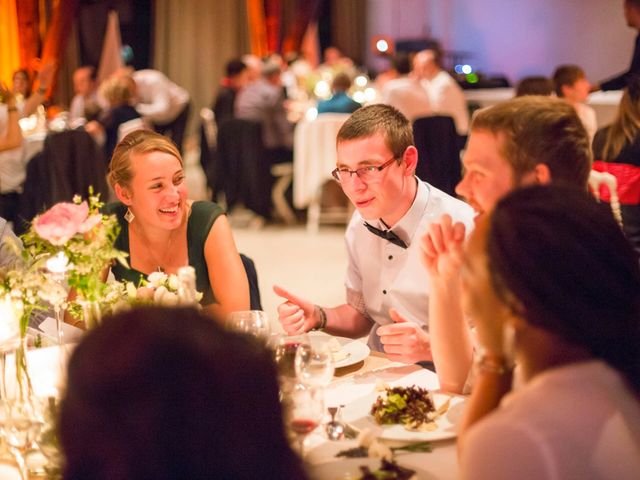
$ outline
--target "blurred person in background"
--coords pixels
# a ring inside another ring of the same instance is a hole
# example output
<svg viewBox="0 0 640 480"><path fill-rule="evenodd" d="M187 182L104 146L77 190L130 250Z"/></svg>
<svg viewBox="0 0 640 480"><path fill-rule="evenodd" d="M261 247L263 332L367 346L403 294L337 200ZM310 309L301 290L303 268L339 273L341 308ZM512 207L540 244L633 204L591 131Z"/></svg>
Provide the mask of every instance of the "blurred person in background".
<svg viewBox="0 0 640 480"><path fill-rule="evenodd" d="M215 99L212 109L214 113L216 122L219 126L224 121L235 117L235 105L238 92L248 84L250 80L250 73L246 64L238 59L233 59L227 63L225 68L226 74L222 80Z"/></svg>
<svg viewBox="0 0 640 480"><path fill-rule="evenodd" d="M97 93L98 87L95 67L91 66L84 66L75 70L72 77L74 90L75 94L71 102L69 112L69 121L74 125L85 123L87 120L87 110L90 114L90 117L95 116L95 111L98 107L98 98Z"/></svg>
<svg viewBox="0 0 640 480"><path fill-rule="evenodd" d="M553 75L554 88L556 95L564 100L575 108L577 113L584 125L591 140L597 131L597 121L595 111L589 106L585 104L590 92L591 86L582 68L576 65L562 65L557 67Z"/></svg>
<svg viewBox="0 0 640 480"><path fill-rule="evenodd" d="M597 131L593 143L594 161L594 169L610 173L616 177L617 183L617 193L619 198L624 232L636 250L640 255L640 76L635 76L630 78L628 85L625 89L620 103L617 115L613 123ZM608 198L609 192L602 192L604 198Z"/></svg>
<svg viewBox="0 0 640 480"><path fill-rule="evenodd" d="M352 113L361 107L362 105L351 98L347 93L351 85L351 80L346 73L338 73L334 78L332 82L332 90L333 94L331 98L319 101L317 107L319 114L326 113Z"/></svg>
<svg viewBox="0 0 640 480"><path fill-rule="evenodd" d="M550 96L554 93L554 85L552 80L543 76L528 76L519 80L516 86L515 93L516 98L529 95Z"/></svg>

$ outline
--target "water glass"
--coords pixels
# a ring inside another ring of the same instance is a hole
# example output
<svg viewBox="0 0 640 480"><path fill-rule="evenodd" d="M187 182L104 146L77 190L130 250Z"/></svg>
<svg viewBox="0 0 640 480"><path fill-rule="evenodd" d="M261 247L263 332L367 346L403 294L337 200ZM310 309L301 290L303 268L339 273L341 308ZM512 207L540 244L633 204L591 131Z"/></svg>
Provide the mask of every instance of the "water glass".
<svg viewBox="0 0 640 480"><path fill-rule="evenodd" d="M295 364L295 370L298 381L309 386L320 387L325 387L331 382L335 370L332 352L328 343L318 338L313 338L309 344L299 348L296 353Z"/></svg>
<svg viewBox="0 0 640 480"><path fill-rule="evenodd" d="M300 456L304 457L304 446L307 436L320 425L324 414L324 405L323 392L319 389L298 383L292 390L288 392L284 400L285 416L289 432L296 441Z"/></svg>
<svg viewBox="0 0 640 480"><path fill-rule="evenodd" d="M238 311L230 313L228 317L228 326L232 329L239 332L250 334L266 342L268 340L270 332L270 325L268 316L264 311L256 310L251 310L249 311Z"/></svg>

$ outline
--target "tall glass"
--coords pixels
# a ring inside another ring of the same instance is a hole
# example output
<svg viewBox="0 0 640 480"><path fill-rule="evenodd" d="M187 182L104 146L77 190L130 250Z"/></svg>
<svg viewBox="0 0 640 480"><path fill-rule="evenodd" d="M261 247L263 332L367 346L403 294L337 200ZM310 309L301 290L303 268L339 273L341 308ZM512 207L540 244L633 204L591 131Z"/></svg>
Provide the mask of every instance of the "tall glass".
<svg viewBox="0 0 640 480"><path fill-rule="evenodd" d="M309 386L320 387L325 387L331 382L335 370L332 352L328 343L321 338L313 337L309 345L297 349L295 361L295 370L298 381Z"/></svg>
<svg viewBox="0 0 640 480"><path fill-rule="evenodd" d="M324 405L323 392L319 389L302 384L298 384L287 393L284 399L287 424L289 431L296 441L299 454L302 458L305 453L304 449L307 436L320 425L324 414Z"/></svg>

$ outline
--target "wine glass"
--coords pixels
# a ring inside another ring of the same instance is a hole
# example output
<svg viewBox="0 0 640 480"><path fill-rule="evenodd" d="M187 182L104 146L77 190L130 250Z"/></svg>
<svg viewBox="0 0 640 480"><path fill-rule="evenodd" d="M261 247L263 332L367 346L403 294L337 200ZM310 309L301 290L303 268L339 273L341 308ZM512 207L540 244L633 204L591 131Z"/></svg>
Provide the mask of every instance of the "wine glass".
<svg viewBox="0 0 640 480"><path fill-rule="evenodd" d="M236 311L229 314L228 319L228 324L231 329L252 335L266 342L270 333L270 325L268 316L264 311L256 310L251 310L249 311Z"/></svg>
<svg viewBox="0 0 640 480"><path fill-rule="evenodd" d="M297 383L297 378L295 364L296 354L299 348L305 348L309 346L309 336L305 333L295 335L281 335L272 340L274 347L274 356L278 369L281 386L281 394L285 394L289 390Z"/></svg>
<svg viewBox="0 0 640 480"><path fill-rule="evenodd" d="M307 435L317 428L322 420L324 412L323 390L303 384L297 384L293 388L285 397L285 409L288 428L290 432L294 437L297 443L298 450L300 457L304 457L304 446Z"/></svg>
<svg viewBox="0 0 640 480"><path fill-rule="evenodd" d="M28 470L26 460L26 455L39 431L43 423L38 407L37 403L26 400L16 399L4 399L0 405L0 422L2 426L3 437L14 453L23 478L28 478Z"/></svg>
<svg viewBox="0 0 640 480"><path fill-rule="evenodd" d="M304 384L317 387L325 387L331 382L335 370L332 352L328 343L320 338L313 338L309 344L298 348L296 353L295 362L295 368L297 379Z"/></svg>

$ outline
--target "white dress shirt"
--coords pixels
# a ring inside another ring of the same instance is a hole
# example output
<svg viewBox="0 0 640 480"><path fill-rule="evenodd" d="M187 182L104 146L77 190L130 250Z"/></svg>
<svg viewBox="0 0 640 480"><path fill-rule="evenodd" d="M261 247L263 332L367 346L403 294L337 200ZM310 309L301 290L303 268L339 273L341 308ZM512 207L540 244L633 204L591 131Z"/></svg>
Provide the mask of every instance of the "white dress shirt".
<svg viewBox="0 0 640 480"><path fill-rule="evenodd" d="M577 103L575 106L576 111L586 130L589 136L590 142L594 140L593 139L597 130L597 121L596 114L595 110L591 107L583 103Z"/></svg>
<svg viewBox="0 0 640 480"><path fill-rule="evenodd" d="M597 360L564 366L541 373L520 389L504 398L499 409L481 420L470 429L464 441L460 465L462 479L491 480L511 479L528 480L562 479L601 480L636 480L640 474L640 402L627 387L619 373L603 362Z"/></svg>
<svg viewBox="0 0 640 480"><path fill-rule="evenodd" d="M433 111L428 93L419 81L406 76L388 81L384 86L381 93L382 102L396 108L412 122L417 118L432 115Z"/></svg>
<svg viewBox="0 0 640 480"><path fill-rule="evenodd" d="M454 79L446 71L440 71L435 77L430 80L423 80L422 83L429 95L431 106L433 113L442 115L451 116L454 120L458 135L467 135L469 126L469 114L466 99L462 89Z"/></svg>
<svg viewBox="0 0 640 480"><path fill-rule="evenodd" d="M132 76L136 83L138 103L135 107L136 109L144 119L156 124L166 124L172 122L184 109L188 103L190 98L189 93L183 88L174 83L161 72L149 69L135 71Z"/></svg>
<svg viewBox="0 0 640 480"><path fill-rule="evenodd" d="M382 346L376 332L378 327L392 322L388 312L391 307L395 308L409 321L419 324L424 330L428 330L428 314L429 282L427 272L420 259L420 239L431 222L440 220L441 216L446 213L452 216L453 220L463 222L469 232L473 226L474 213L471 207L428 184L417 179L418 185L416 197L412 205L402 219L390 228L409 246L405 249L369 232L364 225L364 220L356 210L347 228L345 238L349 260L346 278L347 302L375 322L369 336L368 344L373 350L382 351ZM369 220L368 223L378 228L385 229L379 220Z"/></svg>

